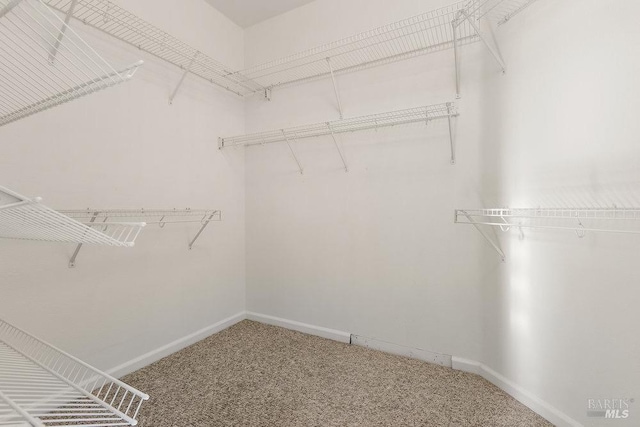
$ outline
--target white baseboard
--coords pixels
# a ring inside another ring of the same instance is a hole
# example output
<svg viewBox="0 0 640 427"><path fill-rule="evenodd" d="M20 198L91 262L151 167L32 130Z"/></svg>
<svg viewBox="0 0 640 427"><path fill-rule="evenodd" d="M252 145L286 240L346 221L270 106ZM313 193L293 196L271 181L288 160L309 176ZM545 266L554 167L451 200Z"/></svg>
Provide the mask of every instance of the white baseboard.
<svg viewBox="0 0 640 427"><path fill-rule="evenodd" d="M266 324L277 326L320 337L333 340L344 343L350 343L351 337L350 333L312 325L290 320L275 317L251 312L247 312L247 319Z"/></svg>
<svg viewBox="0 0 640 427"><path fill-rule="evenodd" d="M483 364L472 360L454 357L452 359L452 367L457 370L478 374L507 393L526 406L556 426L561 427L584 427L581 423L570 417L561 411L534 395L500 374Z"/></svg>
<svg viewBox="0 0 640 427"><path fill-rule="evenodd" d="M442 354L416 348L408 347L371 338L355 335L351 335L351 343L360 346L392 354L420 360L448 367L452 367L452 357L449 355Z"/></svg>
<svg viewBox="0 0 640 427"><path fill-rule="evenodd" d="M241 312L235 315L174 341L157 349L151 351L107 371L109 375L119 378L151 364L161 359L185 348L212 335L230 327L237 323L246 319L246 312Z"/></svg>

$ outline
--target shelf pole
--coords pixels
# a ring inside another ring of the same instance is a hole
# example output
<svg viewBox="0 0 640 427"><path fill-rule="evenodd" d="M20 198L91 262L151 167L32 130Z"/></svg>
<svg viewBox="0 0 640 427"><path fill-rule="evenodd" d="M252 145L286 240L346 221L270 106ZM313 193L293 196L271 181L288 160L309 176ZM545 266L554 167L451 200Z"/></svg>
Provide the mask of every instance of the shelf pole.
<svg viewBox="0 0 640 427"><path fill-rule="evenodd" d="M204 230L211 221L213 218L217 213L218 212L213 212L205 221L189 245L189 250L192 250L193 245L200 236Z"/></svg>
<svg viewBox="0 0 640 427"><path fill-rule="evenodd" d="M76 263L76 259L83 245L84 244L80 243L76 246L76 248L69 262L68 267L71 268L75 268ZM96 221L97 217L99 214L99 212L94 212L92 217L90 221L90 223L94 223Z"/></svg>
<svg viewBox="0 0 640 427"><path fill-rule="evenodd" d="M23 0L13 0L7 4L1 11L0 9L0 18L4 17L7 14L21 2Z"/></svg>
<svg viewBox="0 0 640 427"><path fill-rule="evenodd" d="M451 112L452 105L451 103L447 103L447 114L449 133L450 145L451 155L451 159L450 161L452 165L456 165L455 148L453 135L452 120L452 110Z"/></svg>
<svg viewBox="0 0 640 427"><path fill-rule="evenodd" d="M303 175L304 173L303 169L290 143L290 141L286 134L285 130L283 128L282 133L284 138L299 168L300 174Z"/></svg>
<svg viewBox="0 0 640 427"><path fill-rule="evenodd" d="M339 93L337 86L337 83L334 74L333 68L331 64L331 58L328 57L327 60L333 84L334 91L338 106L340 117L340 119L343 119L343 110Z"/></svg>
<svg viewBox="0 0 640 427"><path fill-rule="evenodd" d="M470 16L462 9L461 13L474 29L484 44L501 67L503 73L506 73L506 65L500 51L497 46L492 46L480 31L479 27L476 24Z"/></svg>
<svg viewBox="0 0 640 427"><path fill-rule="evenodd" d="M335 145L339 153L341 159L345 168L345 172L349 172L348 167L343 155L343 154L339 146L336 138L330 123L328 122L327 121L327 125L330 131Z"/></svg>
<svg viewBox="0 0 640 427"><path fill-rule="evenodd" d="M456 93L456 99L460 99L460 82L459 63L458 40L458 33L457 29L458 25L458 17L452 23L453 38L454 52L454 65Z"/></svg>
<svg viewBox="0 0 640 427"><path fill-rule="evenodd" d="M492 246L496 252L500 255L502 262L505 262L506 256L497 243L492 240L488 235L474 219L465 211L457 211L458 213L462 213L468 220ZM457 214L456 216L456 223L457 221Z"/></svg>
<svg viewBox="0 0 640 427"><path fill-rule="evenodd" d="M64 37L67 28L73 15L78 0L72 0L70 4L64 20L64 24L60 28L57 38L51 51L49 57L49 61L53 64L61 43Z"/></svg>
<svg viewBox="0 0 640 427"><path fill-rule="evenodd" d="M186 77L191 70L200 52L198 51L197 51L184 71L176 87L171 95L169 100L169 104L172 105L174 100Z"/></svg>

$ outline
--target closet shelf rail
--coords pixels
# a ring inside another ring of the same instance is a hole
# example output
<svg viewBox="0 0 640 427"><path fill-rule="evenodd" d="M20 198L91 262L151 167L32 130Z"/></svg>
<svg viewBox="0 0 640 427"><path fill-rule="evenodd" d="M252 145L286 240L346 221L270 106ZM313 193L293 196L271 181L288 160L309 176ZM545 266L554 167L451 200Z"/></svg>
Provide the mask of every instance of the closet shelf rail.
<svg viewBox="0 0 640 427"><path fill-rule="evenodd" d="M505 256L498 243L481 226L497 227L504 232L517 228L522 234L522 229L534 229L572 231L580 238L584 238L587 232L594 232L628 234L640 234L640 208L619 208L614 206L610 208L508 208L461 210L455 210L455 223L473 225L492 246L504 260Z"/></svg>
<svg viewBox="0 0 640 427"><path fill-rule="evenodd" d="M335 146L339 153L346 171L348 170L344 157L336 139L336 135L346 133L369 130L375 130L385 128L418 123L427 124L431 121L443 119L447 119L449 132L451 152L451 164L455 163L455 154L453 138L452 118L457 117L458 113L456 106L452 103L438 104L364 116L319 123L244 135L219 138L219 148L222 149L227 147L254 146L280 142L285 142L288 146L298 165L301 174L303 173L303 169L290 144L302 139L331 136Z"/></svg>
<svg viewBox="0 0 640 427"><path fill-rule="evenodd" d="M43 0L51 7L78 20L87 25L162 60L182 69L187 74L192 74L241 96L265 89L258 84L235 70L231 69L166 32L112 2L105 0Z"/></svg>
<svg viewBox="0 0 640 427"><path fill-rule="evenodd" d="M168 209L164 210L156 209L95 209L73 210L61 210L60 212L69 217L75 220L87 223L106 230L110 229L109 220L114 218L118 220L124 219L139 220L144 220L146 225L157 225L162 228L167 224L192 223L196 223L200 225L199 230L189 242L188 249L191 250L196 242L211 221L222 221L222 214L220 210L206 209L187 209ZM82 248L82 244L78 244L69 262L69 268L75 268L77 257Z"/></svg>
<svg viewBox="0 0 640 427"><path fill-rule="evenodd" d="M80 222L48 207L40 203L40 198L29 199L4 187L0 187L0 238L61 242L83 244L93 244L120 247L132 247L145 224L145 222L127 222L105 223L100 224L101 230L96 229L97 224L85 223Z"/></svg>
<svg viewBox="0 0 640 427"><path fill-rule="evenodd" d="M0 126L4 125L59 105L126 81L132 78L142 61L117 71L75 33L62 19L39 0L0 0Z"/></svg>
<svg viewBox="0 0 640 427"><path fill-rule="evenodd" d="M149 396L98 370L57 348L0 319L0 425L41 427L52 426L76 426L80 425L97 427L108 426L135 426L140 409L144 401L148 400Z"/></svg>
<svg viewBox="0 0 640 427"><path fill-rule="evenodd" d="M478 21L483 18L503 24L536 0L464 0L423 14L412 17L283 58L253 66L241 71L242 75L269 89L300 83L321 78L328 78L340 74L398 61L426 54L458 47L481 40ZM469 16L470 20L462 19L462 12Z"/></svg>

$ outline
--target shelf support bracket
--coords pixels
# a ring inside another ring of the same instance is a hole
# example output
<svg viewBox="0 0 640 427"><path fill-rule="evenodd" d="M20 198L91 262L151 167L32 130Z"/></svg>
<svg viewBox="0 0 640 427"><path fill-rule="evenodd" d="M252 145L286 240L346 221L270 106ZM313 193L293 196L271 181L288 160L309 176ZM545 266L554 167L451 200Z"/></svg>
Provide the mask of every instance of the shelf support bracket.
<svg viewBox="0 0 640 427"><path fill-rule="evenodd" d="M327 125L331 133L336 149L337 149L345 169L345 172L349 172L348 167L338 143L330 123L328 122L327 121Z"/></svg>
<svg viewBox="0 0 640 427"><path fill-rule="evenodd" d="M499 255L503 263L507 259L504 253L498 244L498 243L494 242L491 238L486 232L467 212L463 211L459 211L459 213L462 213L468 220L480 233L484 238L493 248Z"/></svg>
<svg viewBox="0 0 640 427"><path fill-rule="evenodd" d="M264 91L264 96L265 100L270 101L271 101L272 91L272 89L270 88L265 88Z"/></svg>
<svg viewBox="0 0 640 427"><path fill-rule="evenodd" d="M457 17L452 23L453 38L454 56L455 83L456 95L456 99L460 99L460 78L459 63L458 40L458 23L459 17Z"/></svg>
<svg viewBox="0 0 640 427"><path fill-rule="evenodd" d="M64 20L64 23L60 29L56 40L49 55L49 61L53 64L61 43L64 37L67 28L73 15L78 0L72 0L70 4Z"/></svg>
<svg viewBox="0 0 640 427"><path fill-rule="evenodd" d="M290 141L284 129L283 128L282 133L284 138L298 166L301 175L303 175L304 171L290 143Z"/></svg>
<svg viewBox="0 0 640 427"><path fill-rule="evenodd" d="M462 10L461 13L463 17L467 20L474 29L484 44L490 52L501 68L503 73L506 73L506 65L497 44L493 45L489 42L485 36L481 33L480 29L474 20L465 12L467 11Z"/></svg>
<svg viewBox="0 0 640 427"><path fill-rule="evenodd" d="M330 73L332 80L334 91L337 102L338 107L340 116L340 119L343 119L343 110L335 77L332 65L331 64L331 58L327 58L327 61L329 68Z"/></svg>
<svg viewBox="0 0 640 427"><path fill-rule="evenodd" d="M169 99L169 104L172 105L175 98L181 87L184 82L184 81L191 70L200 52L198 51L197 51L189 63L187 67L184 71L177 85L171 95Z"/></svg>
<svg viewBox="0 0 640 427"><path fill-rule="evenodd" d="M69 262L68 267L71 268L75 268L76 264L76 260L79 253L83 245L84 244L80 243L76 246L76 248ZM90 221L90 223L94 223L96 221L97 217L99 214L99 212L94 212L92 217Z"/></svg>
<svg viewBox="0 0 640 427"><path fill-rule="evenodd" d="M189 244L189 250L192 250L193 246L195 243L207 226L212 220L217 213L218 212L213 212L212 214L207 217L209 218L205 218L203 223L201 227L193 239Z"/></svg>
<svg viewBox="0 0 640 427"><path fill-rule="evenodd" d="M452 105L451 103L447 103L447 113L449 133L450 145L451 155L451 159L450 161L452 165L456 165L455 146L453 134L452 117Z"/></svg>
<svg viewBox="0 0 640 427"><path fill-rule="evenodd" d="M22 0L12 0L2 9L0 11L0 18L4 17L7 13L8 13L19 4Z"/></svg>

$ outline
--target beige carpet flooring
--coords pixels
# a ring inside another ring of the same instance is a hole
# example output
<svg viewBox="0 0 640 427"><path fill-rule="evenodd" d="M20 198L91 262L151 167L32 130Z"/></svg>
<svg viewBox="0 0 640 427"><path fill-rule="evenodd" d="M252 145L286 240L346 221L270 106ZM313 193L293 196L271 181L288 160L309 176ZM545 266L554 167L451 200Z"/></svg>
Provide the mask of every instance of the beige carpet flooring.
<svg viewBox="0 0 640 427"><path fill-rule="evenodd" d="M142 406L139 425L143 427L294 426L365 426L435 426L482 426L498 427L551 426L546 421L481 377L422 362L332 341L250 321L244 321L226 330L125 377L125 382L149 394L152 398Z"/></svg>

